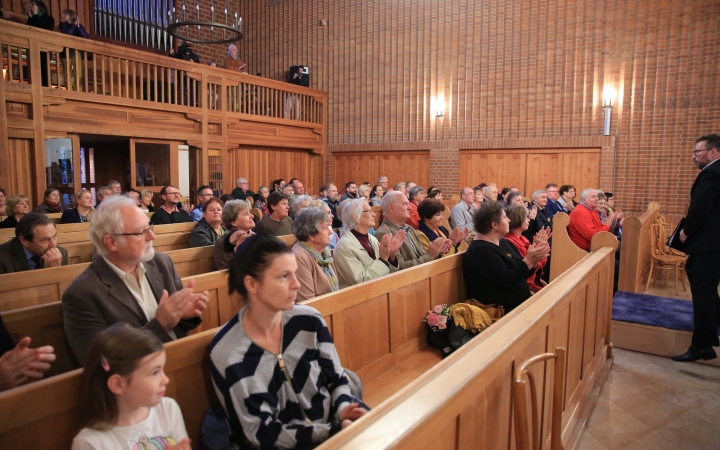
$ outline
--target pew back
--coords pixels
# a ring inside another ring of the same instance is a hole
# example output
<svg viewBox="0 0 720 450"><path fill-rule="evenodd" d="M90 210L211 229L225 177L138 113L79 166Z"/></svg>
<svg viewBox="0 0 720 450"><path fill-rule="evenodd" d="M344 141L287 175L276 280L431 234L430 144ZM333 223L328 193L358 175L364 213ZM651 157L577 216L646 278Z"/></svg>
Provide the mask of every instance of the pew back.
<svg viewBox="0 0 720 450"><path fill-rule="evenodd" d="M515 365L537 354L549 352L559 346L567 349L562 397L562 442L566 448L573 448L579 432L592 407L592 393L602 381L610 366L611 347L609 339L614 258L617 241L609 234L599 234L593 238L593 251L531 299L510 313L489 329L369 413L363 419L324 443L319 449L411 448L416 449L505 449L514 448L511 390ZM530 370L539 387L536 398L542 412L541 448L550 448L550 413L552 409L551 387L554 374L554 364L535 364Z"/></svg>
<svg viewBox="0 0 720 450"><path fill-rule="evenodd" d="M363 379L366 391L365 400L377 405L440 361L440 355L426 349L425 324L420 321L434 304L452 303L464 297L462 275L462 255L455 255L304 302L317 309L325 317L344 366L357 372ZM0 441L6 446L23 446L29 436L37 436L33 443L35 449L67 448L76 432L78 401L81 379L81 369L70 372L0 394ZM166 345L167 356L166 373L170 379L166 394L180 403L189 435L197 448L202 415L206 409L217 404L211 382L206 349L217 329L199 330L192 336ZM211 302L203 319L207 324L213 320L223 323L239 311L241 300L227 295L227 281L224 271L194 277L196 290L211 289ZM360 338L363 345L357 345Z"/></svg>
<svg viewBox="0 0 720 450"><path fill-rule="evenodd" d="M638 293L644 292L645 283L649 274L651 261L650 240L650 227L659 215L660 204L656 202L651 202L646 212L639 216L631 216L626 218L623 224L623 232L621 242L621 246L618 289L624 291Z"/></svg>
<svg viewBox="0 0 720 450"><path fill-rule="evenodd" d="M60 224L56 225L58 236L58 244L64 246L68 244L83 243L89 243L88 233L90 223L74 223L72 224ZM188 233L192 232L196 224L193 222L187 223L161 225L153 226L153 233L157 236L167 234ZM15 237L15 229L2 229L0 232L0 244L8 241Z"/></svg>

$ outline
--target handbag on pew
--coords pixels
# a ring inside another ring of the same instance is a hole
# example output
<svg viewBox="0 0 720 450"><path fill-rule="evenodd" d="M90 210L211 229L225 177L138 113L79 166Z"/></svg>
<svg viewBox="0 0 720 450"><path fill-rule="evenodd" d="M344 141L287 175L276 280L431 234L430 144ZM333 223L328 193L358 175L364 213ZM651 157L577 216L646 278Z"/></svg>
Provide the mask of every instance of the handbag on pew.
<svg viewBox="0 0 720 450"><path fill-rule="evenodd" d="M463 303L467 303L478 307L485 311L490 317L493 323L497 321L504 316L505 312L504 306L496 304L492 304L486 305L474 299L468 299Z"/></svg>

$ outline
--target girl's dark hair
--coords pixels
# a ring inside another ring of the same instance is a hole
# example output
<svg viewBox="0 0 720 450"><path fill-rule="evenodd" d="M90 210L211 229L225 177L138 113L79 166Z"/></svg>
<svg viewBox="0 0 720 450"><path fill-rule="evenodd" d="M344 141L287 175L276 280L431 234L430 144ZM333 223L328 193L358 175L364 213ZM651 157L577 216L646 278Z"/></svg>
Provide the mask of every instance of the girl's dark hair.
<svg viewBox="0 0 720 450"><path fill-rule="evenodd" d="M245 277L248 276L258 280L262 278L264 272L278 255L287 254L292 254L290 247L284 242L276 237L264 233L253 235L244 241L237 250L233 259L229 267L228 278L229 294L236 292L247 299L247 290L244 283Z"/></svg>
<svg viewBox="0 0 720 450"><path fill-rule="evenodd" d="M219 204L221 208L224 206L225 202L221 199L214 197L211 198L203 204L202 210L204 214L205 213L210 204L215 203Z"/></svg>
<svg viewBox="0 0 720 450"><path fill-rule="evenodd" d="M133 373L142 358L163 350L163 344L153 333L147 330L133 327L125 323L119 323L111 326L97 335L92 342L85 357L81 397L80 402L81 428L89 427L100 430L110 429L116 422L119 414L116 396L108 389L107 382L112 375L117 374L123 377L128 377ZM105 367L102 361L103 357L106 362Z"/></svg>
<svg viewBox="0 0 720 450"><path fill-rule="evenodd" d="M47 188L44 192L44 199L46 199L52 192L57 191L59 192L58 188Z"/></svg>
<svg viewBox="0 0 720 450"><path fill-rule="evenodd" d="M426 220L432 219L437 213L445 210L447 208L445 206L440 200L432 198L427 198L418 205L418 213L421 219Z"/></svg>
<svg viewBox="0 0 720 450"><path fill-rule="evenodd" d="M371 195L370 193L371 198L377 197L375 193L378 187L382 188L382 186L380 185L376 185L372 188Z"/></svg>
<svg viewBox="0 0 720 450"><path fill-rule="evenodd" d="M488 202L490 203L483 204L481 208L477 211L473 218L474 227L477 232L484 234L486 234L492 230L492 222L500 222L504 210L503 205L499 202Z"/></svg>

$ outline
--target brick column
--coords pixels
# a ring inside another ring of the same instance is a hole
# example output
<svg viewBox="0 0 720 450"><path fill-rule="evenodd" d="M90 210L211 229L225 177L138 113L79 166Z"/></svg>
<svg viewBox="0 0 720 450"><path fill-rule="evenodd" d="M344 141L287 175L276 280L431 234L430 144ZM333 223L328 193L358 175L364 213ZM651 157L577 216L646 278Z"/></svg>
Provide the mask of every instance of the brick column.
<svg viewBox="0 0 720 450"><path fill-rule="evenodd" d="M459 189L460 153L458 148L453 149L430 149L429 173L430 185L440 188L443 192L444 197L457 193ZM425 186L426 190L429 187Z"/></svg>

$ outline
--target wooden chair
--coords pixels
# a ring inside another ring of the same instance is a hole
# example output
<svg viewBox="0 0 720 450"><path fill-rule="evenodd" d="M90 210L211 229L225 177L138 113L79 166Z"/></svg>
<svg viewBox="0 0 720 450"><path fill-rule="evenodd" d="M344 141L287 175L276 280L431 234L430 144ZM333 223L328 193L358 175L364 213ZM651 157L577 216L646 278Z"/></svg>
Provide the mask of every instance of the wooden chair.
<svg viewBox="0 0 720 450"><path fill-rule="evenodd" d="M263 216L262 211L258 208L252 208L250 211L253 216L259 221L262 220Z"/></svg>
<svg viewBox="0 0 720 450"><path fill-rule="evenodd" d="M680 255L671 253L665 244L666 240L665 226L661 223L650 225L650 239L651 263L648 277L645 288L647 290L653 277L654 270L666 271L675 270L675 289L676 295L679 295L678 284L678 278L680 277L684 292L687 291L684 280L684 276L681 272L688 258L688 255Z"/></svg>
<svg viewBox="0 0 720 450"><path fill-rule="evenodd" d="M516 369L513 384L514 412L516 444L518 450L539 450L545 448L541 440L542 413L538 407L538 395L534 376L528 367L536 363L554 359L554 366L552 388L552 403L550 428L551 450L562 450L562 418L565 368L565 348L557 347L554 353L545 353L534 356L522 362ZM527 416L528 411L527 407L528 391L531 405L531 417ZM529 428L533 428L530 434Z"/></svg>

